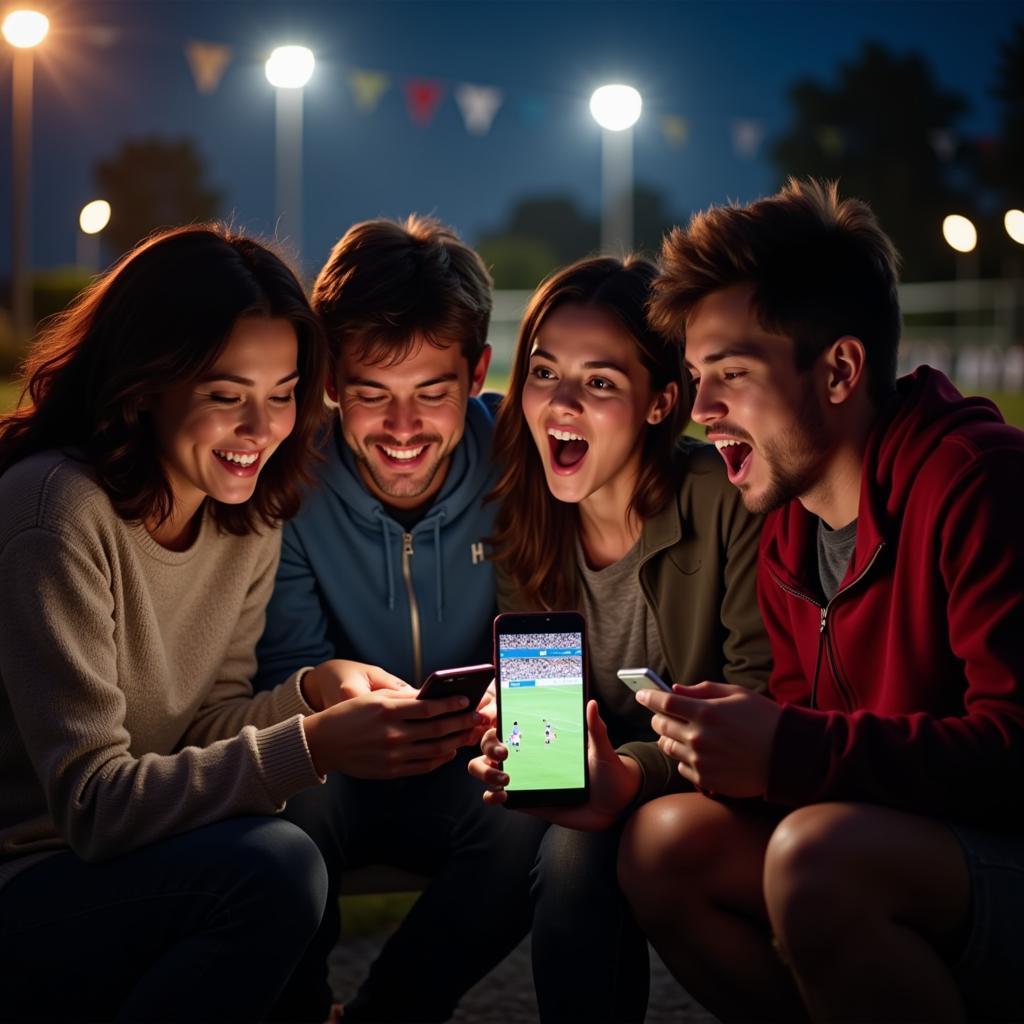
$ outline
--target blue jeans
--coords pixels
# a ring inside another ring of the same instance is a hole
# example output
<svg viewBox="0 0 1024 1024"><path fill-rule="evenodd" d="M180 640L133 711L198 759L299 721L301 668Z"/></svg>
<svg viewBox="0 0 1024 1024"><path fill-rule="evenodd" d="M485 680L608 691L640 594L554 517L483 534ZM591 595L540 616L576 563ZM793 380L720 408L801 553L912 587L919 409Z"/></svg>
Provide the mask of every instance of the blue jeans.
<svg viewBox="0 0 1024 1024"><path fill-rule="evenodd" d="M279 1021L324 1021L332 998L326 983L326 959L339 937L340 923L336 895L342 870L376 862L431 876L431 881L377 958L354 1000L345 1005L345 1021L447 1021L464 993L498 963L522 940L530 926L529 874L544 827L544 822L482 803L482 786L467 774L466 763L475 751L466 750L450 763L426 775L392 780L359 780L334 772L322 788L307 790L290 800L284 814L314 838L328 867L331 894L320 930L272 1014Z"/></svg>
<svg viewBox="0 0 1024 1024"><path fill-rule="evenodd" d="M601 832L581 832L552 824L543 838L533 872L532 897L534 914L531 945L535 988L542 1022L643 1022L649 995L649 963L646 939L635 923L617 882L617 858L621 826Z"/></svg>
<svg viewBox="0 0 1024 1024"><path fill-rule="evenodd" d="M290 823L271 817L246 817L221 822L176 835L102 863L87 863L68 850L31 866L0 889L0 1020L253 1021L265 1016L320 923L327 894L327 877L321 856L305 834Z"/></svg>

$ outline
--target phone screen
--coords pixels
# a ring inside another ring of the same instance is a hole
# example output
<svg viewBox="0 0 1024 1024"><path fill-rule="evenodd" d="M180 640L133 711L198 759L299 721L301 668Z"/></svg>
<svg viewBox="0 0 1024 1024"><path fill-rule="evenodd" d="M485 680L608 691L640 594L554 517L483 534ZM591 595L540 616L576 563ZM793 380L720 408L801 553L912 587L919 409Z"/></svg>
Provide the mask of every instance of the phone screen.
<svg viewBox="0 0 1024 1024"><path fill-rule="evenodd" d="M501 737L509 752L504 766L510 780L507 790L510 794L533 791L578 790L582 793L586 785L584 709L584 670L583 631L497 632L497 644Z"/></svg>

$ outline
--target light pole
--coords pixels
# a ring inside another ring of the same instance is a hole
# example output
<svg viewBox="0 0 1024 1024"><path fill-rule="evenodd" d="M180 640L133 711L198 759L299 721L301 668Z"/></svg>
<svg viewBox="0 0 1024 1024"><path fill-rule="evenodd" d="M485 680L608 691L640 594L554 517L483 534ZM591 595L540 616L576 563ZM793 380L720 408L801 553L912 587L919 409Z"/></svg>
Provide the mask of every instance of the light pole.
<svg viewBox="0 0 1024 1024"><path fill-rule="evenodd" d="M590 106L591 114L602 129L602 193L601 252L608 254L621 254L629 250L633 243L633 137L632 128L640 116L642 104L640 93L629 85L614 84L600 87L591 95Z"/></svg>
<svg viewBox="0 0 1024 1024"><path fill-rule="evenodd" d="M300 46L284 46L274 49L265 65L266 78L276 89L276 217L278 221L278 233L289 239L294 247L297 258L301 258L303 213L302 208L302 90L311 78L315 64L314 54L308 49Z"/></svg>
<svg viewBox="0 0 1024 1024"><path fill-rule="evenodd" d="M12 318L16 339L25 341L31 333L32 308L31 285L31 174L33 50L46 36L50 24L46 16L36 11L23 9L10 12L3 21L2 29L5 39L14 48L12 76L12 278Z"/></svg>
<svg viewBox="0 0 1024 1024"><path fill-rule="evenodd" d="M100 269L100 242L99 235L109 222L111 213L110 203L105 200L99 199L87 203L82 209L79 216L79 229L77 240L76 264L82 268L94 273Z"/></svg>

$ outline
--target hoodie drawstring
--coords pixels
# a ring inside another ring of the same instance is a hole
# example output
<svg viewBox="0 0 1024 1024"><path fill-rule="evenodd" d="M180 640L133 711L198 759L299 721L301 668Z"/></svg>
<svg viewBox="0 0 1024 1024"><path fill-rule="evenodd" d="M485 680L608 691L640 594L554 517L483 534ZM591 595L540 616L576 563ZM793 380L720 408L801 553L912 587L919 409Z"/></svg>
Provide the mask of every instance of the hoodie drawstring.
<svg viewBox="0 0 1024 1024"><path fill-rule="evenodd" d="M395 606L395 596L394 567L390 544L390 528L388 519L379 506L373 510L373 514L380 524L385 558L385 571L387 578L387 606L389 611L393 611Z"/></svg>

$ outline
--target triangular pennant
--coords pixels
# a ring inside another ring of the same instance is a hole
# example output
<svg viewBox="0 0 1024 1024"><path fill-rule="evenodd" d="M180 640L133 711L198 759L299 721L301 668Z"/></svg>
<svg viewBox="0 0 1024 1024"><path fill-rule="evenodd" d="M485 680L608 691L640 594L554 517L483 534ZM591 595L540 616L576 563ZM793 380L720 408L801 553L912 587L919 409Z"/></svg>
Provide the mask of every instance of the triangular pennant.
<svg viewBox="0 0 1024 1024"><path fill-rule="evenodd" d="M215 91L232 56L231 48L225 45L193 40L186 45L186 56L198 91L202 94L209 94Z"/></svg>
<svg viewBox="0 0 1024 1024"><path fill-rule="evenodd" d="M405 88L406 96L410 117L414 123L420 126L426 126L432 120L442 98L444 87L441 82L431 79L410 79L406 84Z"/></svg>
<svg viewBox="0 0 1024 1024"><path fill-rule="evenodd" d="M466 84L460 84L455 91L455 98L463 117L466 129L471 134L479 136L487 134L503 101L503 92L495 87Z"/></svg>
<svg viewBox="0 0 1024 1024"><path fill-rule="evenodd" d="M764 126L760 120L752 119L737 119L732 122L732 137L735 154L744 159L752 159L756 157L764 136Z"/></svg>
<svg viewBox="0 0 1024 1024"><path fill-rule="evenodd" d="M369 113L375 110L381 98L390 86L390 77L382 72L356 69L350 76L350 86L353 92L357 109L363 113Z"/></svg>
<svg viewBox="0 0 1024 1024"><path fill-rule="evenodd" d="M955 155L957 146L957 140L954 134L947 130L933 130L930 135L931 144L936 155L942 162L948 162L952 160Z"/></svg>
<svg viewBox="0 0 1024 1024"><path fill-rule="evenodd" d="M827 125L821 127L817 133L817 140L822 153L831 158L841 157L846 148L846 138L842 130L835 126Z"/></svg>
<svg viewBox="0 0 1024 1024"><path fill-rule="evenodd" d="M674 148L682 148L688 140L689 126L687 119L676 115L663 115L659 121L663 136L670 146Z"/></svg>

